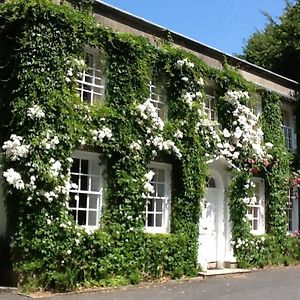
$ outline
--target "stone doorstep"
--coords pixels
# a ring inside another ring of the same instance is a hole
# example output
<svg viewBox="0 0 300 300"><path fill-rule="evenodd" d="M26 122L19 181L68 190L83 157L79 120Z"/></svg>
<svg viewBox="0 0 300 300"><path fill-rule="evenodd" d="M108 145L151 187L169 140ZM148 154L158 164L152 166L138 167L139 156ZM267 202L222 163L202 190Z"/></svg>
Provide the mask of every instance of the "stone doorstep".
<svg viewBox="0 0 300 300"><path fill-rule="evenodd" d="M204 271L198 272L198 275L205 277L213 276L226 275L234 274L249 273L252 271L248 269L229 268L223 268L225 269L209 269L206 271Z"/></svg>
<svg viewBox="0 0 300 300"><path fill-rule="evenodd" d="M17 288L15 287L6 287L0 286L0 294L3 293L15 293L17 292Z"/></svg>

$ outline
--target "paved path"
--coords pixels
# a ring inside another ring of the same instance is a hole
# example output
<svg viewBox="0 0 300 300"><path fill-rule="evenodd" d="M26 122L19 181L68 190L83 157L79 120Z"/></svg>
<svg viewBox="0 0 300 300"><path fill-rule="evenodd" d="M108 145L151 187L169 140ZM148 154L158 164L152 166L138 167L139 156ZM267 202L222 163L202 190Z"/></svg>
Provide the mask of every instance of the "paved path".
<svg viewBox="0 0 300 300"><path fill-rule="evenodd" d="M282 267L257 271L247 274L242 274L222 276L200 280L196 280L176 282L172 281L167 283L161 284L142 286L137 286L106 291L101 291L90 293L62 295L43 299L60 300L142 300L177 300L181 299L190 300L266 300L296 300L300 299L300 266L295 267ZM12 294L0 294L0 300L22 300L28 298Z"/></svg>

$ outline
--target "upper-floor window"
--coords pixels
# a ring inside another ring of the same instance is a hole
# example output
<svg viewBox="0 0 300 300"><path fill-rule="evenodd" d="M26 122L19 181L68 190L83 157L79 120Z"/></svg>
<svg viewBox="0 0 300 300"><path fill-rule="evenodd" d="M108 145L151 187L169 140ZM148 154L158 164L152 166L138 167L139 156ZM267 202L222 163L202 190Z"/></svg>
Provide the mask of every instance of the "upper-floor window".
<svg viewBox="0 0 300 300"><path fill-rule="evenodd" d="M154 188L154 192L149 194L147 200L145 215L146 215L146 222L145 227L147 232L156 233L164 233L169 232L169 220L171 200L171 165L169 164L160 163L152 162L148 168L154 173L154 175L150 183Z"/></svg>
<svg viewBox="0 0 300 300"><path fill-rule="evenodd" d="M246 106L249 107L253 114L255 114L258 118L261 115L262 111L262 101L261 97L259 93L252 93L249 98L246 102Z"/></svg>
<svg viewBox="0 0 300 300"><path fill-rule="evenodd" d="M104 72L105 62L103 53L99 49L88 47L86 47L84 52L86 68L83 72L82 77L78 79L78 85L77 89L80 96L81 100L91 105L102 101L104 97L105 89L105 83Z"/></svg>
<svg viewBox="0 0 300 300"><path fill-rule="evenodd" d="M286 209L288 224L288 231L292 232L298 230L299 224L299 219L298 208L299 210L298 190L297 186L293 186L295 187L290 187L288 191L287 202L287 209Z"/></svg>
<svg viewBox="0 0 300 300"><path fill-rule="evenodd" d="M248 210L247 214L250 225L251 231L254 234L261 234L265 233L265 197L264 180L259 178L254 178L253 182L255 186L254 191L254 197L251 202L248 206Z"/></svg>
<svg viewBox="0 0 300 300"><path fill-rule="evenodd" d="M102 208L104 180L103 175L103 168L100 164L99 158L99 154L90 152L76 151L73 156L73 162L70 173L71 177L71 182L77 186L72 185L69 194L70 198L68 206L70 212L77 224L83 226L87 231L91 231L98 227L101 215Z"/></svg>
<svg viewBox="0 0 300 300"><path fill-rule="evenodd" d="M210 85L205 86L204 91L205 91L204 102L204 110L209 120L216 121L218 121L217 111L216 100L215 88L214 87L211 83Z"/></svg>
<svg viewBox="0 0 300 300"><path fill-rule="evenodd" d="M149 97L151 102L154 106L156 110L157 114L163 121L167 119L167 95L166 88L164 82L164 80L158 76L153 76L152 80L150 81L149 88Z"/></svg>
<svg viewBox="0 0 300 300"><path fill-rule="evenodd" d="M282 111L282 129L284 134L285 140L285 145L287 149L288 150L293 152L295 151L297 146L296 143L295 121L295 117L292 112L291 110L285 109L283 110Z"/></svg>

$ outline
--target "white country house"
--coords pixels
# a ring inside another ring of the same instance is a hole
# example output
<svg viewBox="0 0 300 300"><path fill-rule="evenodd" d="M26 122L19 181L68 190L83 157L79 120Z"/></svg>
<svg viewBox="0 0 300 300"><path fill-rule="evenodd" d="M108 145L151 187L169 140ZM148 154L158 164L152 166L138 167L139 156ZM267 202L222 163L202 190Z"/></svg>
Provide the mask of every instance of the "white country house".
<svg viewBox="0 0 300 300"><path fill-rule="evenodd" d="M207 161L208 173L204 195L204 199L201 199L201 215L198 221L199 226L198 253L197 263L204 269L211 268L224 268L237 264L232 243L232 226L229 205L229 187L232 180L230 170L232 163L223 157L213 157ZM296 108L295 96L299 87L298 83L289 79L208 46L177 33L169 31L172 41L172 46L188 52L199 58L210 67L221 71L224 67L224 58L231 67L235 68L242 77L253 84L259 89L271 91L280 96L282 100L282 131L284 135L286 149L292 154L297 153ZM105 209L105 190L109 182L105 176L107 166L100 163L99 153L86 147L74 150L70 176L73 184L69 188L68 211L73 217L76 224L80 226L90 233L100 227L100 221ZM144 212L145 218L145 232L152 234L171 234L172 212L172 201L176 175L171 161L153 160L148 166L148 189L152 191L147 196L147 204ZM165 38L167 29L147 21L97 0L93 7L96 20L100 25L109 27L115 30L145 37L152 43ZM101 103L105 97L107 81L106 74L106 57L103 50L87 45L84 50L85 70L77 79L77 92L82 101L91 106ZM257 174L249 183L254 191L253 200L248 203L247 212L248 221L253 235L265 235L266 231L266 187L264 179ZM159 120L163 122L167 119L169 109L166 90L163 79L158 76L154 76L149 83L149 97L147 105L153 108ZM286 193L287 232L299 231L299 207L298 186L295 182ZM7 216L4 202L6 195L3 189L3 184L0 184L0 265L9 258L8 248L10 229L7 225ZM217 101L214 81L208 80L203 83L205 93L204 100L205 104L204 109L209 121L218 122ZM95 140L111 139L112 133L110 129L104 127L94 133ZM256 106L251 108L252 114L259 116L262 112L261 100L257 99ZM170 142L163 146L173 151L177 157L182 156L178 148ZM53 160L52 171L54 175L62 167ZM134 150L138 149L142 146L138 142L131 145ZM55 149L56 139L46 141ZM31 116L35 116L39 113L37 108L31 111ZM55 195L50 193L43 195L51 200ZM147 109L139 107L140 112ZM86 142L82 138L82 146ZM2 154L7 150L3 147ZM161 125L158 121L157 128ZM177 132L177 137L182 133Z"/></svg>

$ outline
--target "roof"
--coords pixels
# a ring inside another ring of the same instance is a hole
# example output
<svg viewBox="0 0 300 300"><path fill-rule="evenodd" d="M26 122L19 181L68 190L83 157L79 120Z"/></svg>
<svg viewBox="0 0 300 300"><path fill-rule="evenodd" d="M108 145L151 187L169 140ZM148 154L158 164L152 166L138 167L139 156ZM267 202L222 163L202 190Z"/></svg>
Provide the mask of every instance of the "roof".
<svg viewBox="0 0 300 300"><path fill-rule="evenodd" d="M155 36L162 39L166 38L166 33L171 36L174 43L201 54L206 55L221 62L225 60L232 66L240 69L260 76L261 77L271 80L277 83L295 90L299 90L299 83L293 80L256 65L234 56L223 52L215 48L209 46L198 41L175 32L144 19L138 17L132 14L107 4L99 0L95 0L94 7L95 11L100 13L101 15L138 30Z"/></svg>

